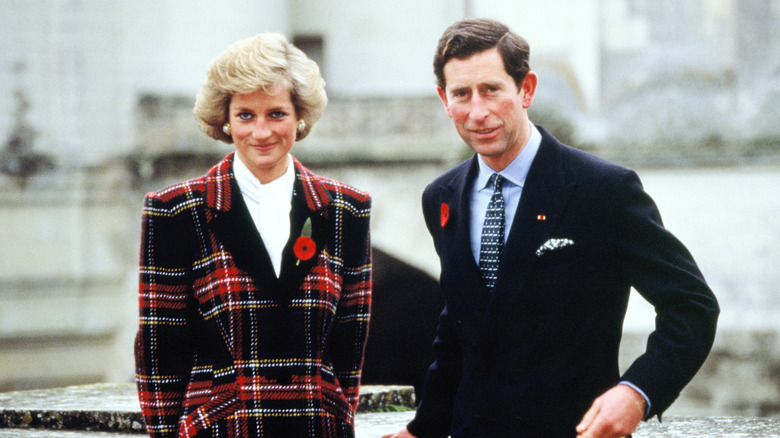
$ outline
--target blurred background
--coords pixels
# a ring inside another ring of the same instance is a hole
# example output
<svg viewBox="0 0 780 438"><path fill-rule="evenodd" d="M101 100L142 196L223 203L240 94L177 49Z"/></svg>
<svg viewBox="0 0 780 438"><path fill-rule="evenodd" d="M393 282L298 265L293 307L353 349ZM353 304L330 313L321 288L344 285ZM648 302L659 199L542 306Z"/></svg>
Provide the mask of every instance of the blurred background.
<svg viewBox="0 0 780 438"><path fill-rule="evenodd" d="M780 416L780 268L780 0L375 0L220 0L0 0L0 360L0 391L100 382L132 382L132 347L137 315L136 289L141 207L144 193L202 174L233 148L208 140L197 128L191 110L209 61L234 41L262 32L281 32L320 64L330 99L325 115L293 153L313 170L368 190L374 196L375 302L367 372L369 380L412 384L422 377L440 303L435 284L439 267L420 214L420 192L434 177L469 155L436 97L431 62L438 36L454 21L468 17L499 18L531 43L531 65L541 80L530 118L569 144L638 170L649 193L657 200L667 226L690 248L723 307L716 345L707 363L669 412L674 414ZM621 366L642 352L653 323L653 311L635 294L626 321ZM392 362L400 352L420 357Z"/></svg>

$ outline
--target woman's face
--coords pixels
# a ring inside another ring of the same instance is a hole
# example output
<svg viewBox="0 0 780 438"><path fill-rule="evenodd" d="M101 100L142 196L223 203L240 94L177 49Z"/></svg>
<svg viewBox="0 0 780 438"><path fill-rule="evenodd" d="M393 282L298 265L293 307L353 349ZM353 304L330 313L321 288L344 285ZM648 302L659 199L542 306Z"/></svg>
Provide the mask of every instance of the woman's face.
<svg viewBox="0 0 780 438"><path fill-rule="evenodd" d="M282 86L275 86L266 92L262 89L251 93L233 95L228 108L231 135L237 150L237 155L242 161L262 183L268 183L282 176L286 170L288 162L287 156L296 138L297 118L289 90Z"/></svg>

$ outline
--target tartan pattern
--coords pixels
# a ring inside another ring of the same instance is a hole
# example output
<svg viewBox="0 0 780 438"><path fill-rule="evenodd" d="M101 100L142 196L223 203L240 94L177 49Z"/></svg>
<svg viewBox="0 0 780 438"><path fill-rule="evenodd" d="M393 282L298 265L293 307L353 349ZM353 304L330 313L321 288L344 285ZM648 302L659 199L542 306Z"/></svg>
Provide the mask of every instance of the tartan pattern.
<svg viewBox="0 0 780 438"><path fill-rule="evenodd" d="M371 269L369 226L371 201L367 194L336 181L314 175L294 159L297 179L295 197L302 199L311 216L324 224L314 236L318 251L293 281L255 278L239 260L238 254L214 232L222 219L241 201L232 171L232 152L203 176L145 196L139 279L139 327L135 342L137 388L142 411L151 437L205 437L293 436L330 437L353 436L362 363L370 313ZM291 240L297 238L297 229L292 229ZM239 227L226 227L241 234ZM294 266L294 259L282 262Z"/></svg>

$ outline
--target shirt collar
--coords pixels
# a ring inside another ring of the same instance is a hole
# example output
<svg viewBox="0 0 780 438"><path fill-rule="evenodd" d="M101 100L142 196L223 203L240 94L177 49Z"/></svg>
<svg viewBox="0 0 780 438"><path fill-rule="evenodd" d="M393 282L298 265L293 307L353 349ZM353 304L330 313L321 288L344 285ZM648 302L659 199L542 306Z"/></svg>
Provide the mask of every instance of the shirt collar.
<svg viewBox="0 0 780 438"><path fill-rule="evenodd" d="M519 154L507 167L498 173L508 181L519 187L523 187L533 161L541 143L541 134L533 123L529 122L530 128L530 135L528 140ZM481 156L478 156L479 172L476 182L476 187L481 190L487 187L488 181L491 175L496 172L487 165Z"/></svg>
<svg viewBox="0 0 780 438"><path fill-rule="evenodd" d="M272 193L273 199L281 200L286 200L288 203L292 198L293 187L295 178L295 170L289 155L289 153L286 158L287 162L287 168L284 174L278 178L266 184L261 184L260 182L236 154L233 161L233 171L242 194L256 202L260 202L264 197L260 193Z"/></svg>

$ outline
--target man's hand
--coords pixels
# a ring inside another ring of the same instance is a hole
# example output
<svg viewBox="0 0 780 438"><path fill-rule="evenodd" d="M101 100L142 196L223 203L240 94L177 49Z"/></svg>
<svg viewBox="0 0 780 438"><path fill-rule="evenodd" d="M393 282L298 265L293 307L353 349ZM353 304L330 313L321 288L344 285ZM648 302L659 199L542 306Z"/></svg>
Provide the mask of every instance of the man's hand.
<svg viewBox="0 0 780 438"><path fill-rule="evenodd" d="M626 385L617 385L596 399L576 429L578 438L611 438L624 437L634 432L645 415L646 403L643 397L632 388Z"/></svg>
<svg viewBox="0 0 780 438"><path fill-rule="evenodd" d="M408 429L404 428L404 429L394 434L388 434L381 437L383 438L417 438L409 432Z"/></svg>

